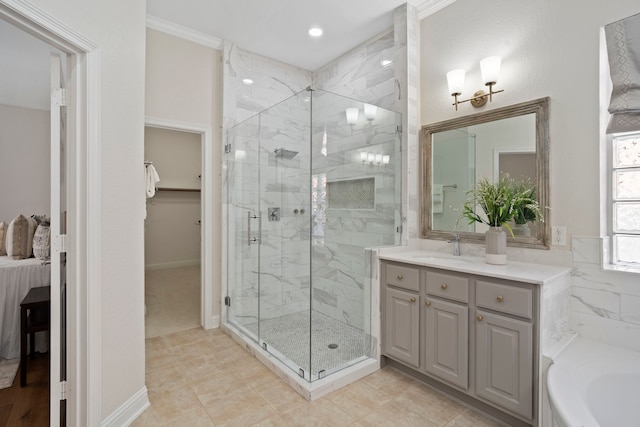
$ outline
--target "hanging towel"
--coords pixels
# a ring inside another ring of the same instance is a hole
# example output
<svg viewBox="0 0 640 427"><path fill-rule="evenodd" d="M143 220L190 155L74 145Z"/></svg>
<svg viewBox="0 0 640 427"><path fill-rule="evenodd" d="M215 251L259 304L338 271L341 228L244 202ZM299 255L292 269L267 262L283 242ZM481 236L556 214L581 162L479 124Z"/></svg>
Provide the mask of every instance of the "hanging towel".
<svg viewBox="0 0 640 427"><path fill-rule="evenodd" d="M145 172L146 194L146 198L150 198L154 197L156 189L156 185L160 180L159 176L155 168L152 164L147 164L145 167Z"/></svg>
<svg viewBox="0 0 640 427"><path fill-rule="evenodd" d="M443 213L443 184L432 184L432 213Z"/></svg>

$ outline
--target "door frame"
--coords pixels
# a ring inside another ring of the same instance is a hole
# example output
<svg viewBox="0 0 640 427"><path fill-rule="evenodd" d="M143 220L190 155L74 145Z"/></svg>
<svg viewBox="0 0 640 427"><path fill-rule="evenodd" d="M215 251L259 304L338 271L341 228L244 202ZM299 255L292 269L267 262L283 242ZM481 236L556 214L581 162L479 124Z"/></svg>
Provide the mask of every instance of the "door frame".
<svg viewBox="0 0 640 427"><path fill-rule="evenodd" d="M66 417L68 425L100 425L101 421L101 273L101 221L100 184L101 168L99 144L100 116L100 51L96 44L44 11L24 0L0 0L0 18L38 38L44 42L67 54L68 122L67 154L69 161L66 168L67 186L67 389L67 404ZM57 426L59 422L61 388L53 385L60 380L56 379L50 385L51 393L50 426ZM60 324L51 321L51 337L59 336Z"/></svg>
<svg viewBox="0 0 640 427"><path fill-rule="evenodd" d="M201 279L201 307L200 318L201 326L205 329L210 329L218 327L220 323L220 315L213 315L213 265L214 243L213 234L214 230L213 223L213 178L214 168L213 164L214 150L212 142L212 127L207 125L177 121L147 116L145 120L145 127L150 127L169 130L201 134L201 172L202 176L201 183L201 246L200 251Z"/></svg>

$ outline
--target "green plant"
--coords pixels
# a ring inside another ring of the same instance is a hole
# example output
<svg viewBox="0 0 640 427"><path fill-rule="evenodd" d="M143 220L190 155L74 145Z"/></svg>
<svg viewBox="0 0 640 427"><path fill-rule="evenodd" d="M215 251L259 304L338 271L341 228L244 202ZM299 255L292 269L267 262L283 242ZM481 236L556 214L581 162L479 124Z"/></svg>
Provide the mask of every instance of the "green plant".
<svg viewBox="0 0 640 427"><path fill-rule="evenodd" d="M516 182L507 174L503 174L496 183L491 183L485 178L481 179L472 189L467 192L467 199L463 208L462 216L467 218L469 224L478 222L495 227L503 226L508 229L513 237L513 232L508 222L513 220L517 223L524 223L538 219L542 219L542 214L536 199L535 188L529 181ZM475 208L480 206L481 212ZM525 222L517 222L523 220Z"/></svg>
<svg viewBox="0 0 640 427"><path fill-rule="evenodd" d="M544 218L536 197L536 187L528 178L525 181L513 182L514 210L515 211L513 219L516 224L524 224L538 220L544 221Z"/></svg>

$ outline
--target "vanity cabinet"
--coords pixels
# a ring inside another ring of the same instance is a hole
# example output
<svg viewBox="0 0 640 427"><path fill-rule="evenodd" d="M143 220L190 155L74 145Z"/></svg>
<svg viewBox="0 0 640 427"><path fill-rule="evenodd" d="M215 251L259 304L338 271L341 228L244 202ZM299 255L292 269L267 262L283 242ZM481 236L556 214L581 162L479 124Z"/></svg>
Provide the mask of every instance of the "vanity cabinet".
<svg viewBox="0 0 640 427"><path fill-rule="evenodd" d="M534 289L529 285L513 283L497 283L481 280L476 280L476 345L475 363L476 367L476 394L527 418L531 418L533 409L533 309L533 299Z"/></svg>
<svg viewBox="0 0 640 427"><path fill-rule="evenodd" d="M537 386L534 381L537 348L534 341L537 320L538 292L537 285L436 268L384 261L382 265L382 354L392 360L399 362L412 370L447 386L447 391L465 396L473 405L476 400L485 410L488 406L506 414L524 425L536 425L535 413Z"/></svg>
<svg viewBox="0 0 640 427"><path fill-rule="evenodd" d="M424 336L424 350L425 358L424 369L427 373L466 389L468 388L468 316L469 308L465 305L445 301L427 296L424 303L425 309L423 326Z"/></svg>
<svg viewBox="0 0 640 427"><path fill-rule="evenodd" d="M420 364L419 341L419 320L420 316L419 293L420 284L418 268L408 267L391 264L387 266L383 275L385 283L383 318L384 338L382 342L384 354L397 360L417 368Z"/></svg>
<svg viewBox="0 0 640 427"><path fill-rule="evenodd" d="M468 319L469 314L468 301L468 277L434 270L423 270L423 280L425 287L423 325L423 352L425 357L423 368L425 372L459 386L464 389L468 389L468 342L469 338Z"/></svg>

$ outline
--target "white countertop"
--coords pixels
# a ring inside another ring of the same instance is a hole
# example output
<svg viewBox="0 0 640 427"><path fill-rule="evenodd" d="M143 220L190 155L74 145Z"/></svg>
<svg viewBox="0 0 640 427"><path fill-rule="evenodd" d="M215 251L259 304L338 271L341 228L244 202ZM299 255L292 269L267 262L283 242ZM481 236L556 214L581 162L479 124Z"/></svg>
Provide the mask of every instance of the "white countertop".
<svg viewBox="0 0 640 427"><path fill-rule="evenodd" d="M559 277L566 275L570 272L569 268L563 267L512 261L508 260L506 265L494 265L486 263L484 257L466 256L455 256L439 252L409 250L405 251L399 251L395 248L391 250L380 250L379 255L380 259L422 266L444 269L451 271L492 277L541 285Z"/></svg>

